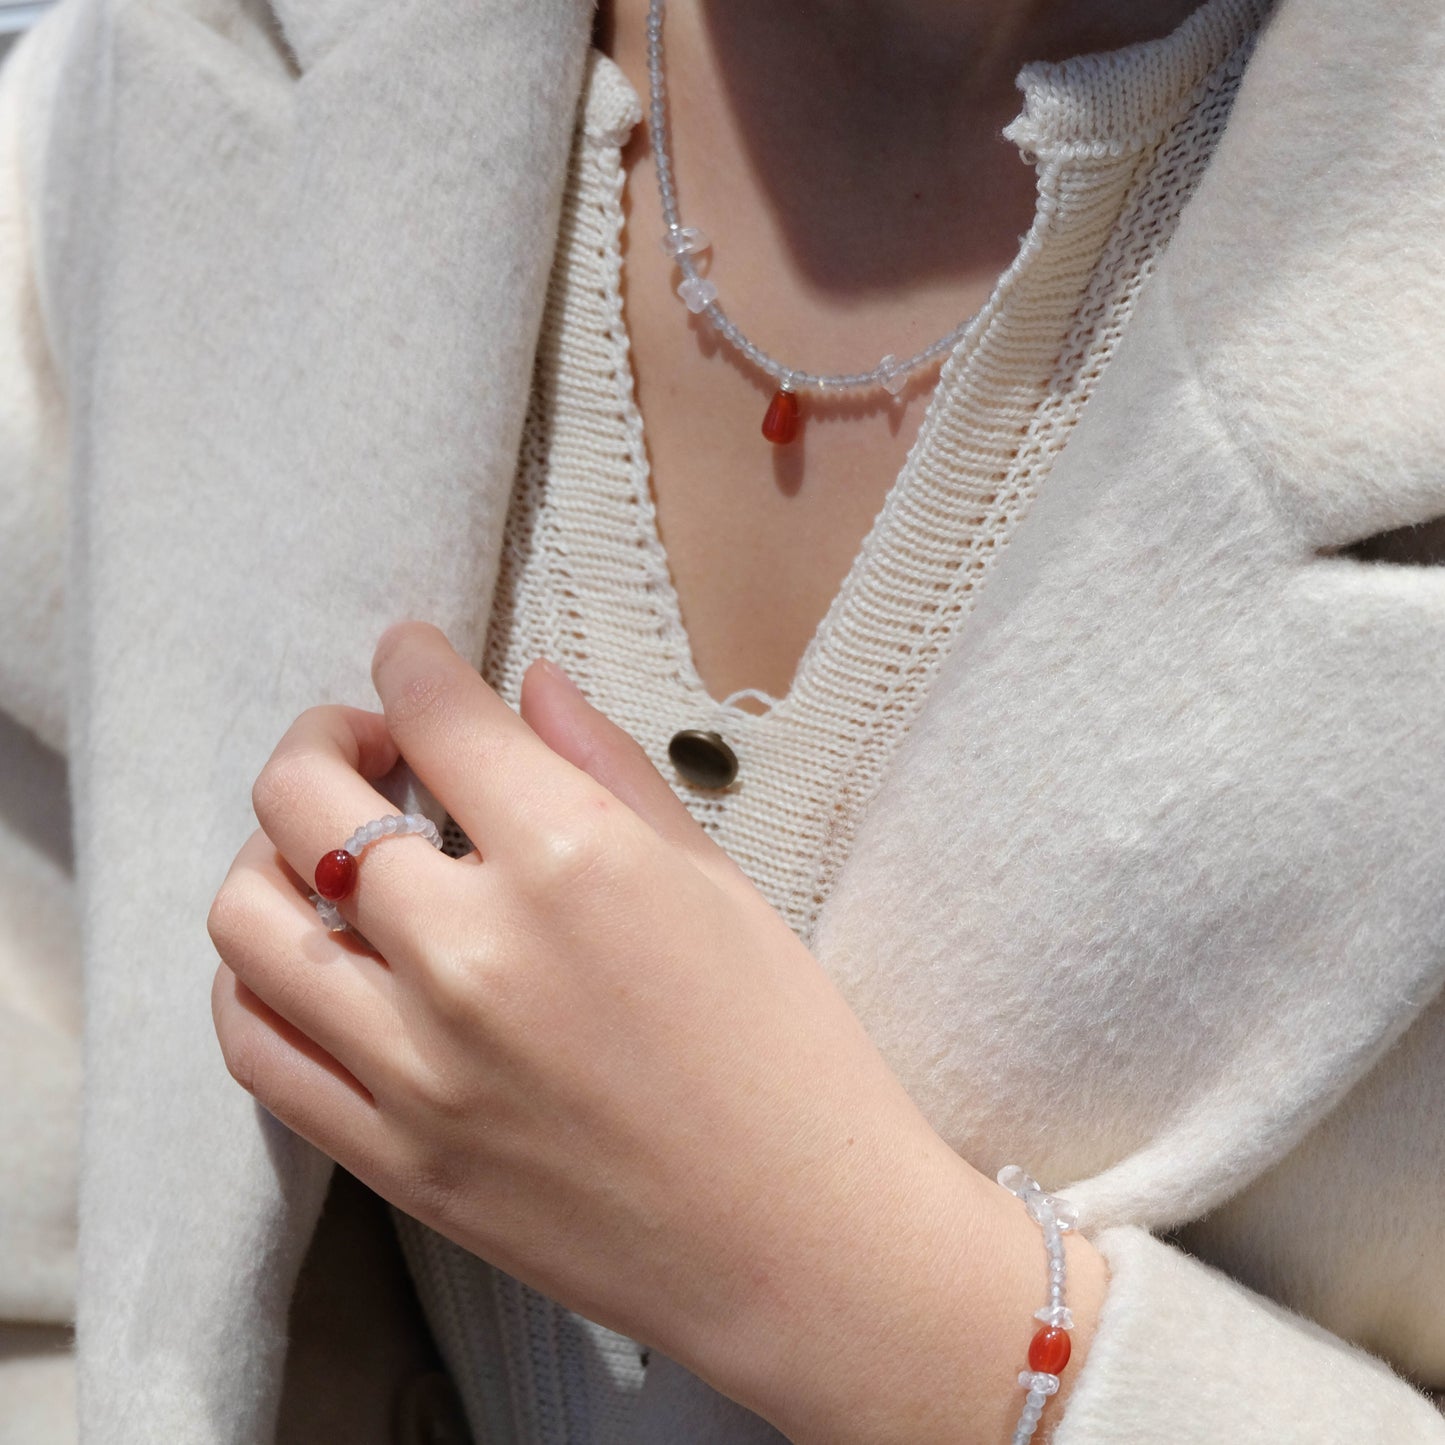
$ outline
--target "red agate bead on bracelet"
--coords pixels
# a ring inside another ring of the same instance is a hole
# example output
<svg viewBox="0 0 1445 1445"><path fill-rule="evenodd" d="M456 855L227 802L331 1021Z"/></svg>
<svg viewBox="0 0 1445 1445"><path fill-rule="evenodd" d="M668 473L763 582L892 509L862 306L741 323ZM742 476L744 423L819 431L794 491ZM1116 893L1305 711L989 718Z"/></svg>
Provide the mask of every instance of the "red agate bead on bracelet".
<svg viewBox="0 0 1445 1445"><path fill-rule="evenodd" d="M1074 1320L1064 1301L1065 1261L1061 1234L1076 1227L1079 1212L1069 1200L1047 1193L1017 1165L1009 1165L998 1171L997 1182L1023 1201L1030 1215L1043 1228L1049 1271L1049 1302L1034 1313L1043 1323L1031 1341L1028 1352L1028 1368L1018 1374L1018 1382L1028 1393L1010 1445L1028 1445L1038 1424L1046 1399L1060 1389L1060 1375L1072 1355L1069 1332Z"/></svg>

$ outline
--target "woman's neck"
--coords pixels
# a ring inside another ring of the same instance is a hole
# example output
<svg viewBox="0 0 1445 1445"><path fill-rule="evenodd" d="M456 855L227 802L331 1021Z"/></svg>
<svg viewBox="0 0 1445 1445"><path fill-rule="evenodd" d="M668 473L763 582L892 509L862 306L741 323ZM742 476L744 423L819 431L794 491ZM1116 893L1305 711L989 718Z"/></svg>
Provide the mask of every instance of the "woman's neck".
<svg viewBox="0 0 1445 1445"><path fill-rule="evenodd" d="M853 99L866 102L873 94L912 105L939 88L956 102L960 93L1011 83L1018 68L1029 60L1060 60L1079 54L1119 48L1166 35L1199 6L1200 0L788 0L674 0L668 22L675 28L706 29L718 51L766 68L791 67L795 79L805 82L819 61L846 64L851 78L868 92ZM619 17L639 21L648 0L599 0L597 42L611 54Z"/></svg>
<svg viewBox="0 0 1445 1445"><path fill-rule="evenodd" d="M693 214L755 215L766 207L806 281L825 291L855 293L965 267L1005 265L1031 209L1032 183L999 133L1020 108L1014 80L1023 63L1116 48L1165 35L1197 8L1198 0L788 0L673 0L666 17L666 71L683 183L691 201L711 201ZM645 78L645 0L602 0L597 40L634 80Z"/></svg>

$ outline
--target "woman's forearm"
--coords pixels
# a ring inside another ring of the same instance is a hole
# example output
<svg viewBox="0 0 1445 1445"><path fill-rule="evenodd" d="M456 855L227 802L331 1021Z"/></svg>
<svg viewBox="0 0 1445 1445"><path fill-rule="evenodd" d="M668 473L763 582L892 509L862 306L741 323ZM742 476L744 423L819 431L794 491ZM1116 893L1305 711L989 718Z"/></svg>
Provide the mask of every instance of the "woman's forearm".
<svg viewBox="0 0 1445 1445"><path fill-rule="evenodd" d="M1041 1326L1032 1313L1047 1302L1048 1264L1042 1232L1020 1201L951 1153L942 1153L915 1169L901 1168L867 1201L860 1199L854 1232L825 1241L818 1256L795 1259L784 1272L764 1261L758 1281L759 1313L743 1325L750 1335L756 1374L743 1401L801 1445L1008 1445L1026 1396L1016 1377L1027 1365L1028 1344ZM1060 1417L1089 1347L1109 1280L1105 1260L1083 1235L1070 1231L1063 1236L1067 1270L1065 1301L1073 1312L1071 1359L1062 1372L1059 1392L1046 1403L1037 1438L1042 1440Z"/></svg>

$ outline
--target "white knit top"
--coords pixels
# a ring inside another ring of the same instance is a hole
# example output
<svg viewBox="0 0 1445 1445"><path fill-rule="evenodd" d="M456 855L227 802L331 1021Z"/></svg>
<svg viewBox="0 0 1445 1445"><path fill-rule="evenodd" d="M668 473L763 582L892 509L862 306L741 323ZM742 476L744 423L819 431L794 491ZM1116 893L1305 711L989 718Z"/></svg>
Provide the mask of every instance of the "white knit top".
<svg viewBox="0 0 1445 1445"><path fill-rule="evenodd" d="M657 525L621 301L622 148L641 116L640 100L616 64L597 51L590 58L483 671L514 707L525 667L539 654L559 661L606 716L637 738L692 811L804 940L809 938L866 807L989 573L1069 437L1219 136L1269 0L1208 0L1169 37L1111 52L1022 69L1023 108L1004 133L1038 171L1037 213L1016 257L948 361L906 461L785 695L759 714L710 696L697 674ZM579 1317L397 1212L395 1220L428 1319L463 1400L477 1445L622 1445L645 1373L645 1351L634 1342ZM739 760L737 780L721 792L698 789L675 774L667 742L684 727L721 733ZM469 846L451 829L452 852Z"/></svg>

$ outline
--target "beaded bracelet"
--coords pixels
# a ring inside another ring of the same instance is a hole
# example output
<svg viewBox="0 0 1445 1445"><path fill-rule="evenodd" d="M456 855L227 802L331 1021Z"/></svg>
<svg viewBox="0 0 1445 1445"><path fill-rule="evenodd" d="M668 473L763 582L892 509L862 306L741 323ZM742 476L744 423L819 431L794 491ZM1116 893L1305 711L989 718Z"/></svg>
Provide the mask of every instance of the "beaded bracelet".
<svg viewBox="0 0 1445 1445"><path fill-rule="evenodd" d="M1061 1372L1070 1358L1071 1346L1068 1331L1074 1323L1070 1309L1064 1305L1065 1261L1061 1235L1077 1226L1077 1208L1065 1198L1047 1193L1017 1165L1007 1165L995 1176L999 1184L1023 1200L1031 1217L1042 1226L1049 1263L1049 1302L1033 1314L1043 1323L1031 1342L1028 1353L1029 1368L1016 1377L1028 1394L1010 1445L1027 1445L1036 1429L1046 1398L1058 1392Z"/></svg>

